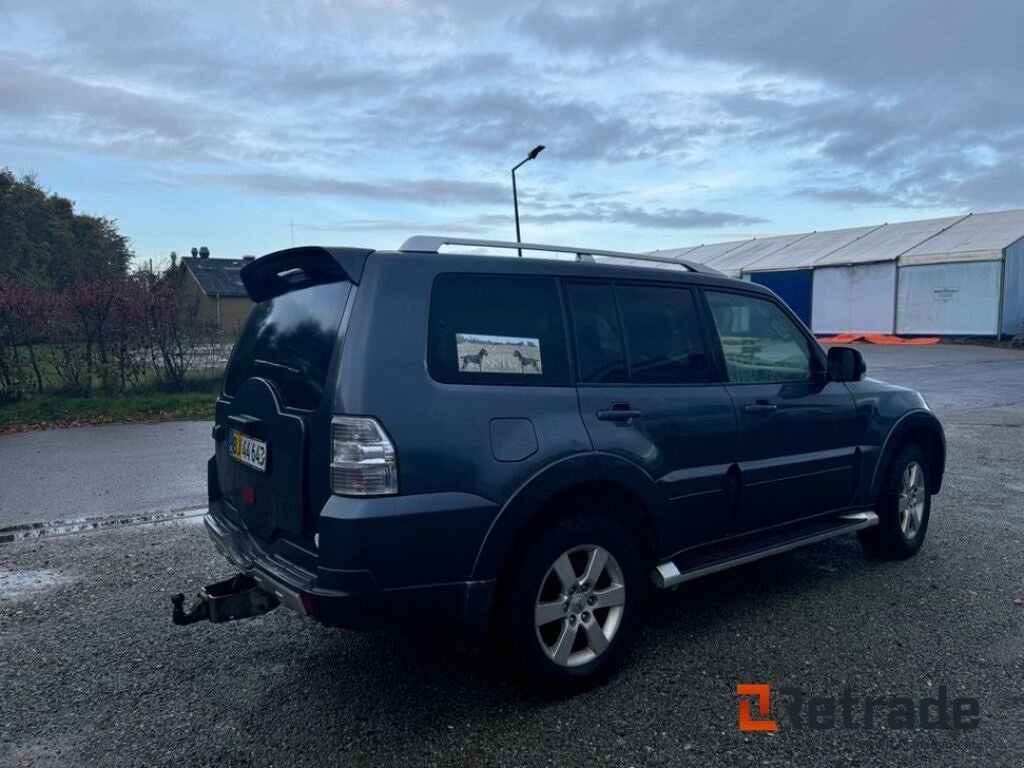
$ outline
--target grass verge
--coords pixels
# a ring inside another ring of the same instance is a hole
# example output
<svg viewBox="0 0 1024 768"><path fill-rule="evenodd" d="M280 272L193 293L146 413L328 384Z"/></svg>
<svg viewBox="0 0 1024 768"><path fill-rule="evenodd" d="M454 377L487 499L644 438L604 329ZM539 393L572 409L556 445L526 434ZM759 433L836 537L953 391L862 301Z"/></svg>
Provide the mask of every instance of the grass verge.
<svg viewBox="0 0 1024 768"><path fill-rule="evenodd" d="M168 392L156 390L107 395L98 393L87 396L72 396L53 394L38 395L13 403L0 405L0 433L59 427L174 420L179 419L212 419L220 380L197 382L184 392Z"/></svg>

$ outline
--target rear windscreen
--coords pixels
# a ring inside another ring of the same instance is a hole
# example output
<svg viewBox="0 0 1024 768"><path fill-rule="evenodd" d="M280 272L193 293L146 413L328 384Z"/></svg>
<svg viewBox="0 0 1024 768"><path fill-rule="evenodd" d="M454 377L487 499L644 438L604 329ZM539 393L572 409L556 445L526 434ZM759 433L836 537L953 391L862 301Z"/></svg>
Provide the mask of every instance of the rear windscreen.
<svg viewBox="0 0 1024 768"><path fill-rule="evenodd" d="M232 396L246 379L256 376L270 380L275 384L289 406L304 409L315 409L321 401L341 318L351 287L349 282L337 282L310 287L281 295L255 305L237 342L226 373L225 394Z"/></svg>

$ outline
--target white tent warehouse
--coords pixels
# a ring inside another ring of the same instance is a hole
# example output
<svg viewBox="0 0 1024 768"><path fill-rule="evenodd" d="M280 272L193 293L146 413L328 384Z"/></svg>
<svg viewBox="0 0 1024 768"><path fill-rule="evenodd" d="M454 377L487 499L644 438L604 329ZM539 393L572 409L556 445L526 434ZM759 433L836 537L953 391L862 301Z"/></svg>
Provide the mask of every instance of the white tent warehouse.
<svg viewBox="0 0 1024 768"><path fill-rule="evenodd" d="M877 228L841 248L818 259L815 263L813 309L814 326L817 333L894 333L896 320L897 261L903 253L961 220L963 216L889 224Z"/></svg>
<svg viewBox="0 0 1024 768"><path fill-rule="evenodd" d="M1018 334L1024 331L1024 210L971 215L903 254L899 261L896 331L903 334L960 334L969 335Z"/></svg>
<svg viewBox="0 0 1024 768"><path fill-rule="evenodd" d="M1013 335L1024 333L1024 209L735 241L655 253L701 262L724 273L762 283L779 294L816 333L895 333L911 335Z"/></svg>
<svg viewBox="0 0 1024 768"><path fill-rule="evenodd" d="M807 325L813 327L813 303L815 291L813 266L816 261L852 243L878 228L877 226L814 232L786 247L747 265L742 270L744 276L773 290L788 303Z"/></svg>

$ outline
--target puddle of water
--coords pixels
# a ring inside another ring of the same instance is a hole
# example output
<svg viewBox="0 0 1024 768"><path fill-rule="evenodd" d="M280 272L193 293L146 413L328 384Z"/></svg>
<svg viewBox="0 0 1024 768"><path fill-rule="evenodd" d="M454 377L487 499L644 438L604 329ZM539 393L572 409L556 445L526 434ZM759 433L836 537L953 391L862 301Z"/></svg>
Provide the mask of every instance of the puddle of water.
<svg viewBox="0 0 1024 768"><path fill-rule="evenodd" d="M8 543L25 539L85 532L111 527L130 525L151 524L176 521L200 521L206 512L206 508L199 508L161 513L105 518L86 518L73 520L20 524L0 529L0 544Z"/></svg>
<svg viewBox="0 0 1024 768"><path fill-rule="evenodd" d="M38 570L14 571L0 570L0 602L21 600L30 597L36 593L53 589L65 582L66 578L50 570Z"/></svg>

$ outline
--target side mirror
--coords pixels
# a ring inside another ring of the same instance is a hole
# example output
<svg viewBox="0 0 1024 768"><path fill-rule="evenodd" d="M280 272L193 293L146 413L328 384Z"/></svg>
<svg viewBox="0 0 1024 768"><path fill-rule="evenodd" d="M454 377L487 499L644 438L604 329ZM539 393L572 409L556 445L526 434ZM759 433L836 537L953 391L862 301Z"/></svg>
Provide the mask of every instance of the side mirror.
<svg viewBox="0 0 1024 768"><path fill-rule="evenodd" d="M844 382L849 381L860 381L866 373L866 364L860 351L852 347L833 347L828 350L828 366L829 378L834 381Z"/></svg>

